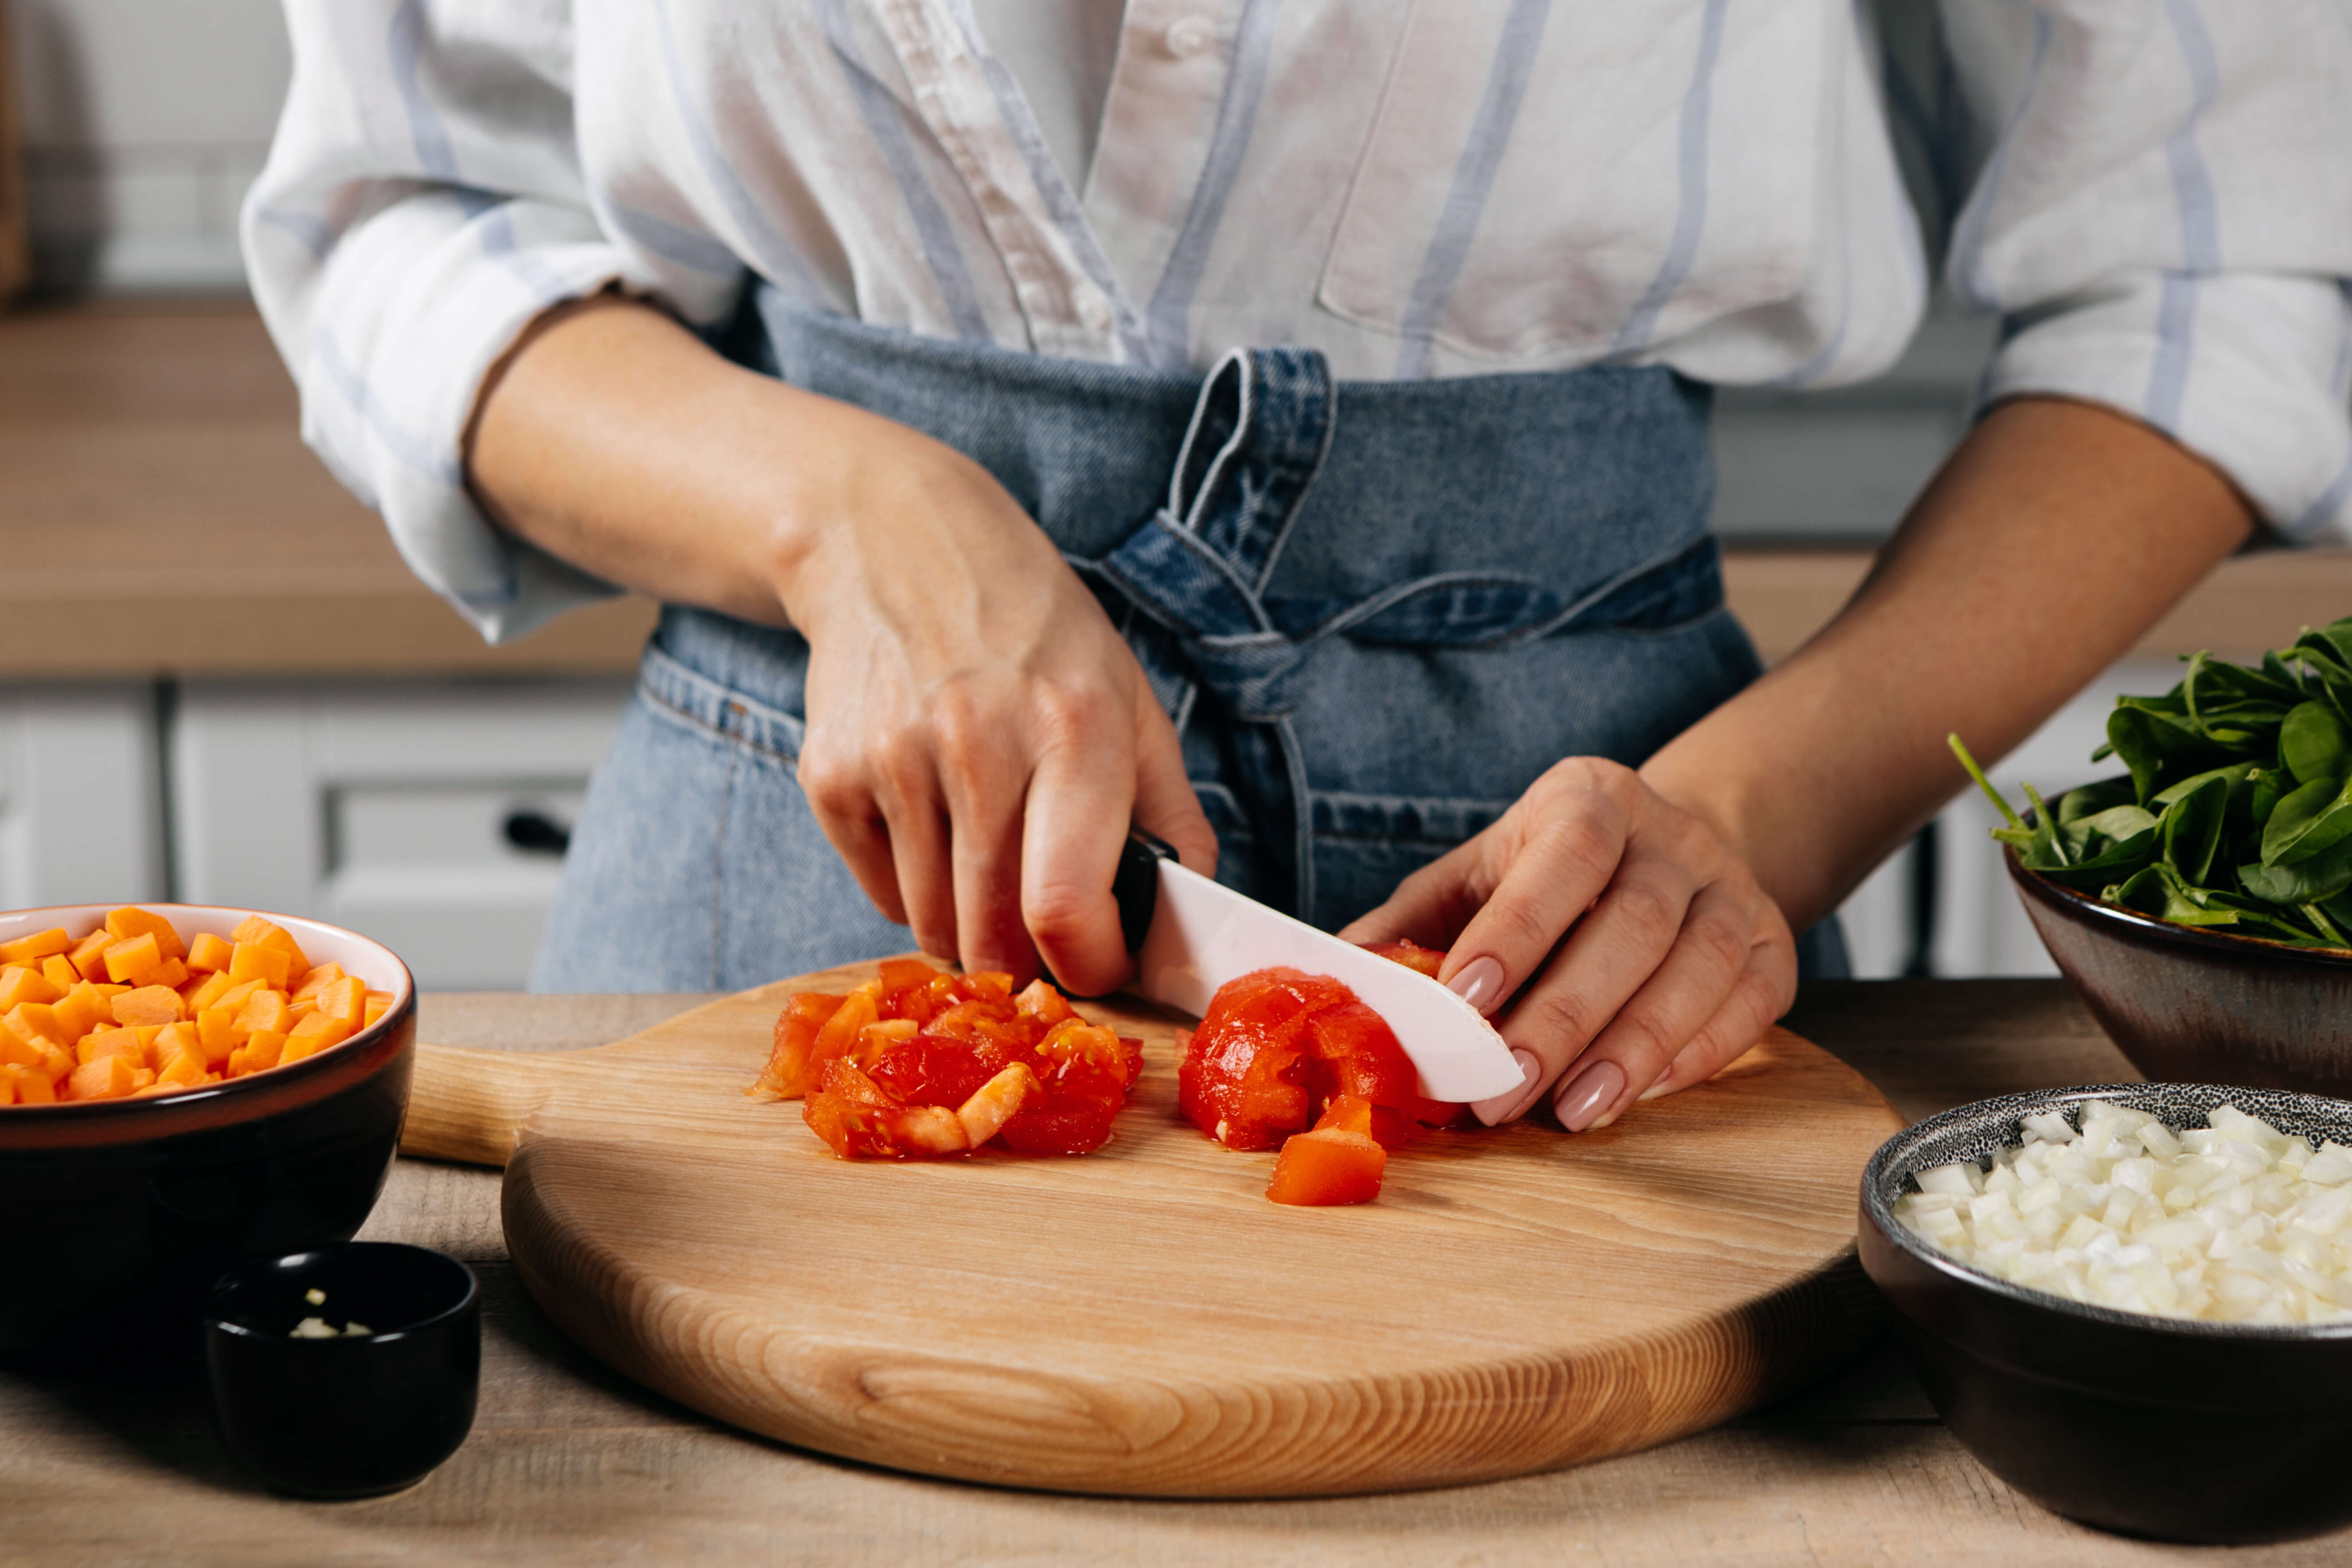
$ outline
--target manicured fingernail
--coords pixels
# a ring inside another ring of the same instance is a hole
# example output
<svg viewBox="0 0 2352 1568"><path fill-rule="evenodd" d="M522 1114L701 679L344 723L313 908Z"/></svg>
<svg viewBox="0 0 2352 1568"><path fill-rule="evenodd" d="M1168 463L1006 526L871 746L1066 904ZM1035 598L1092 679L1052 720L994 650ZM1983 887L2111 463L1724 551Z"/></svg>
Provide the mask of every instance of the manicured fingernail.
<svg viewBox="0 0 2352 1568"><path fill-rule="evenodd" d="M1528 1051L1514 1048L1513 1054L1522 1069L1523 1082L1520 1088L1474 1104L1470 1107L1483 1124L1495 1125L1519 1111L1534 1097L1534 1091L1541 1070L1538 1059Z"/></svg>
<svg viewBox="0 0 2352 1568"><path fill-rule="evenodd" d="M1482 956L1468 963L1449 983L1449 988L1482 1014L1488 1012L1500 998L1503 973L1500 964L1491 956Z"/></svg>
<svg viewBox="0 0 2352 1568"><path fill-rule="evenodd" d="M1624 1072L1615 1062L1604 1061L1585 1069L1555 1098L1555 1110L1563 1127L1570 1132L1582 1132L1592 1126L1617 1100L1627 1082Z"/></svg>

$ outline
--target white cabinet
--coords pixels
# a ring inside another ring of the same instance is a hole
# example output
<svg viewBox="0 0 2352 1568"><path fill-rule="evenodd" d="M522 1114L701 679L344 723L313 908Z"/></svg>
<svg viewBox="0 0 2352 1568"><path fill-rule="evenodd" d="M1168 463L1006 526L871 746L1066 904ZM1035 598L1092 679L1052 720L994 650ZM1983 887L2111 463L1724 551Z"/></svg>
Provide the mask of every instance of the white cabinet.
<svg viewBox="0 0 2352 1568"><path fill-rule="evenodd" d="M165 890L162 795L153 693L145 684L74 685L12 685L0 689L0 907L19 908L64 904L157 899Z"/></svg>
<svg viewBox="0 0 2352 1568"><path fill-rule="evenodd" d="M512 988L522 984L561 867L560 837L576 817L591 772L607 749L630 687L626 680L532 680L380 685L194 683L184 688L171 728L171 817L178 894L184 899L314 915L371 935L401 953L428 989Z"/></svg>

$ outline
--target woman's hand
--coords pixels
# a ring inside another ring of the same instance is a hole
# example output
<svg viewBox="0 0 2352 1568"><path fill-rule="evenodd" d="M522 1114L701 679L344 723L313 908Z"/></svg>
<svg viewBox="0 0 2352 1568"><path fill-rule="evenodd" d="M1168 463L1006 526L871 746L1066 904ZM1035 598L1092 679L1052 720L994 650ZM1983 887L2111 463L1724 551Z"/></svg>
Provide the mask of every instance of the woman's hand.
<svg viewBox="0 0 2352 1568"><path fill-rule="evenodd" d="M1042 959L1070 989L1097 994L1129 971L1110 883L1130 820L1168 841L1194 870L1213 871L1217 845L1183 771L1176 737L1129 649L1043 532L983 468L947 446L895 422L733 366L656 308L611 294L551 310L515 345L487 382L467 441L474 492L504 528L562 559L667 601L702 605L755 622L795 625L812 643L800 778L821 825L884 914L909 924L924 950L1028 977Z"/></svg>
<svg viewBox="0 0 2352 1568"><path fill-rule="evenodd" d="M923 950L1028 978L1041 958L1066 987L1089 995L1112 989L1129 969L1110 883L1130 820L1166 839L1195 870L1213 871L1217 845L1183 769L1177 737L1136 661L1096 600L1042 532L985 470L950 448L877 419L864 435L873 455L820 504L826 512L782 591L786 610L812 644L799 778L823 829L883 914L910 925Z"/></svg>
<svg viewBox="0 0 2352 1568"><path fill-rule="evenodd" d="M1440 978L1491 1016L1527 1074L1523 1088L1473 1107L1490 1124L1517 1117L1549 1093L1562 1126L1574 1133L1608 1124L1635 1102L1698 1083L1755 1043L1794 999L1797 964L1790 925L1738 854L1706 822L1669 803L1629 768L1582 757L1554 765L1494 825L1404 881L1391 898L1340 933L1359 943L1406 937L1450 951Z"/></svg>

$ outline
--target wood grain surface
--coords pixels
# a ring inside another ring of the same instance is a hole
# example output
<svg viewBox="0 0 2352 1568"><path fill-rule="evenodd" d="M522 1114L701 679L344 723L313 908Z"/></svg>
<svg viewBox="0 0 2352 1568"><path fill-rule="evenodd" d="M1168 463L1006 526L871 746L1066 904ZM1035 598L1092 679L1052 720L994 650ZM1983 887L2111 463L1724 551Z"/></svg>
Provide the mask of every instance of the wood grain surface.
<svg viewBox="0 0 2352 1568"><path fill-rule="evenodd" d="M270 1495L233 1466L215 1435L200 1364L163 1381L113 1378L104 1367L0 1368L0 1564L7 1568L375 1568L409 1563L487 1568L692 1563L699 1568L907 1568L909 1564L1181 1568L1538 1568L1591 1563L1611 1568L2008 1563L2063 1568L2321 1568L2346 1561L2352 1534L2269 1547L2198 1549L2132 1541L2072 1524L2025 1501L1975 1462L1942 1426L1891 1341L1773 1405L1675 1443L1608 1460L1479 1485L1384 1496L1249 1500L1134 1500L1007 1490L898 1474L741 1434L626 1382L582 1353L530 1299L504 1249L497 1170L404 1158L362 1237L435 1247L467 1261L484 1281L484 1352L479 1416L460 1452L415 1489L364 1503L310 1503ZM1870 1077L1910 1117L2015 1089L2130 1079L2131 1070L2058 980L1810 983L1790 1024ZM424 998L420 1022L432 1039L505 1052L579 1049L617 1040L708 998L442 994Z"/></svg>
<svg viewBox="0 0 2352 1568"><path fill-rule="evenodd" d="M798 1105L746 1100L786 990L845 988L871 972L861 965L729 998L601 1051L558 1057L421 1051L404 1152L508 1164L502 1207L508 1247L534 1296L575 1340L630 1377L734 1425L836 1454L925 1473L1023 1487L1159 1496L1265 1496L1390 1490L1523 1473L1655 1445L1747 1410L1849 1353L1876 1322L1875 1300L1852 1258L1853 1186L1865 1158L1902 1121L1858 1073L1781 1030L1710 1084L1645 1108L1638 1122L1571 1139L1539 1125L1432 1134L1393 1158L1381 1200L1355 1209L1286 1209L1262 1197L1271 1156L1223 1150L1176 1115L1172 1014L1118 999L1087 1010L1146 1040L1146 1072L1110 1145L1091 1157L900 1163L839 1161L802 1124Z"/></svg>

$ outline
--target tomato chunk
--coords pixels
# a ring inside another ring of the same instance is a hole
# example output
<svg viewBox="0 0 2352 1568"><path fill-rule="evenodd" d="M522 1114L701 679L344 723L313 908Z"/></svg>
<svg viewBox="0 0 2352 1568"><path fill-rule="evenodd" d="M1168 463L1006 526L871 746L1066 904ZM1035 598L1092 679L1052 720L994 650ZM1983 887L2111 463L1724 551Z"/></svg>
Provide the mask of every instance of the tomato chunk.
<svg viewBox="0 0 2352 1568"><path fill-rule="evenodd" d="M1387 1155L1382 1145L1365 1134L1334 1128L1324 1128L1294 1134L1284 1143L1265 1194L1273 1202L1297 1206L1336 1206L1368 1202L1380 1193Z"/></svg>
<svg viewBox="0 0 2352 1568"><path fill-rule="evenodd" d="M954 976L913 960L886 960L874 978L844 997L805 992L791 997L778 1018L770 1061L747 1093L765 1100L804 1096L803 1120L835 1153L846 1158L930 1158L966 1154L993 1141L1022 1154L1084 1154L1102 1146L1141 1069L1141 1043L1089 1023L1042 979L1015 995L1008 975L986 972Z"/></svg>
<svg viewBox="0 0 2352 1568"><path fill-rule="evenodd" d="M1367 950L1418 971L1433 978L1437 978L1446 955L1444 951L1423 947L1406 938L1396 942L1364 945Z"/></svg>

